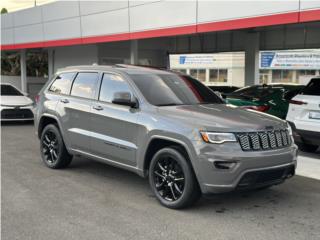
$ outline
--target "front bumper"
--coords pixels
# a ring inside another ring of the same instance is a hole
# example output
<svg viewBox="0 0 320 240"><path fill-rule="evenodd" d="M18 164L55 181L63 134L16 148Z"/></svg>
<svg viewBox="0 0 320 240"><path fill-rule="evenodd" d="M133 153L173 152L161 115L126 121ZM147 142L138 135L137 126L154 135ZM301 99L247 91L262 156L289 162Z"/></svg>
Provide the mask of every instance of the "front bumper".
<svg viewBox="0 0 320 240"><path fill-rule="evenodd" d="M16 106L1 106L1 120L2 122L7 121L27 121L32 120L34 119L34 115L32 110L33 108L33 106L20 106L22 107Z"/></svg>
<svg viewBox="0 0 320 240"><path fill-rule="evenodd" d="M295 144L285 148L266 151L245 152L240 149L239 144L231 143L218 145L198 143L197 149L198 153L198 157L193 163L196 175L202 191L204 194L229 192L239 189L257 188L270 185L278 184L284 181L285 179L294 175L297 162L297 147ZM215 163L226 163L221 166L229 166L231 168L220 168L222 167Z"/></svg>

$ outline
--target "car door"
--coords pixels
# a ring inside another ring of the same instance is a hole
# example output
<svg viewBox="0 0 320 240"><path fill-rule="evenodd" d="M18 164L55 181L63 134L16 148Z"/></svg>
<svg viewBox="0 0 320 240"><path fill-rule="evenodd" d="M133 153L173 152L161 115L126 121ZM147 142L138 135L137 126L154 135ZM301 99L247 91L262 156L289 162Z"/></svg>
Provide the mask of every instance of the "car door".
<svg viewBox="0 0 320 240"><path fill-rule="evenodd" d="M91 134L91 122L90 124L91 116L91 108L93 104L98 88L99 72L78 72L74 80L71 88L70 95L64 96L61 98L57 106L57 110L60 114L61 118L61 124L64 129L64 134L68 143L69 148L86 152L91 152L90 143L89 145Z"/></svg>
<svg viewBox="0 0 320 240"><path fill-rule="evenodd" d="M139 109L135 109L128 106L120 105L111 103L115 92L130 92L133 97L134 95L133 90L128 82L120 75L112 73L104 73L102 77L99 96L96 102L92 107L92 131L91 148L95 155L122 164L134 166L136 165L136 150L137 152L136 140L138 133L137 118L139 114Z"/></svg>

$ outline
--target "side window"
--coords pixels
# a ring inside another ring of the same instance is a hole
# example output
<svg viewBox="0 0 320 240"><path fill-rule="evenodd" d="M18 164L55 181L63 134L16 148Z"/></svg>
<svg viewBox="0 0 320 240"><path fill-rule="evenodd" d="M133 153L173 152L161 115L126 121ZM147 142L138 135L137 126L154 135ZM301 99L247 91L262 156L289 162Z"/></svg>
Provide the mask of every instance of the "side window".
<svg viewBox="0 0 320 240"><path fill-rule="evenodd" d="M96 86L98 81L98 73L88 72L80 72L76 77L73 84L71 92L71 95L74 96L92 99L94 98Z"/></svg>
<svg viewBox="0 0 320 240"><path fill-rule="evenodd" d="M130 88L128 84L124 79L117 75L113 74L106 74L106 72L103 76L100 93L99 100L101 101L108 102L112 102L113 97L115 92L131 92Z"/></svg>
<svg viewBox="0 0 320 240"><path fill-rule="evenodd" d="M74 72L69 72L71 73L63 73L57 76L53 83L49 89L49 91L54 92L60 94L69 94L72 83L73 78L75 74Z"/></svg>

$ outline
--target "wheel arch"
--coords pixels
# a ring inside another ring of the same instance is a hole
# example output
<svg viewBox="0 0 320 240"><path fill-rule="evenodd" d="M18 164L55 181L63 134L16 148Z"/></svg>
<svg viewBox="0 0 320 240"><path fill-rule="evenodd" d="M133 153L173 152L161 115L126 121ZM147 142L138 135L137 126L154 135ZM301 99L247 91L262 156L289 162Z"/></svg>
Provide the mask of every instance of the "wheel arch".
<svg viewBox="0 0 320 240"><path fill-rule="evenodd" d="M58 117L56 117L52 115L44 114L46 115L41 116L41 118L40 118L38 126L37 131L38 138L40 138L43 130L48 124L56 124L61 131L61 129L60 124L57 118Z"/></svg>
<svg viewBox="0 0 320 240"><path fill-rule="evenodd" d="M148 175L148 171L150 164L152 158L157 151L166 147L175 147L180 153L184 155L189 162L193 169L194 172L195 170L191 159L193 155L190 149L186 143L180 140L168 137L162 136L153 136L150 140L147 146L143 159L143 175L146 176Z"/></svg>

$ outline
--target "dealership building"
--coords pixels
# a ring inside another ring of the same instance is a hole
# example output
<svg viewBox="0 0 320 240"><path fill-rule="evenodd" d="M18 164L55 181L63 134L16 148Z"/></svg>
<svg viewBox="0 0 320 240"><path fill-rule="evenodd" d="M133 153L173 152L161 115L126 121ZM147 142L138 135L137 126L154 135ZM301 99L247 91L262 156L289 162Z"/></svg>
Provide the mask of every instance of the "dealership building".
<svg viewBox="0 0 320 240"><path fill-rule="evenodd" d="M192 75L207 85L226 85L243 87L245 83L244 79L245 71L245 52L233 52L231 53L195 54L174 54L170 55L170 68L174 70ZM261 51L259 55L259 83L293 83L306 84L312 77L320 75L320 49L306 49L304 50L293 50L271 51Z"/></svg>
<svg viewBox="0 0 320 240"><path fill-rule="evenodd" d="M320 65L320 1L306 0L285 0L277 1L267 0L245 1L203 1L199 0L183 1L129 1L59 1L19 11L1 15L1 53L2 57L1 82L10 82L33 96L53 74L60 68L71 65L94 64L115 64L119 63L149 65L174 69L191 74L209 85L233 85L240 86L273 82L289 82L306 83L313 75L319 75Z"/></svg>

